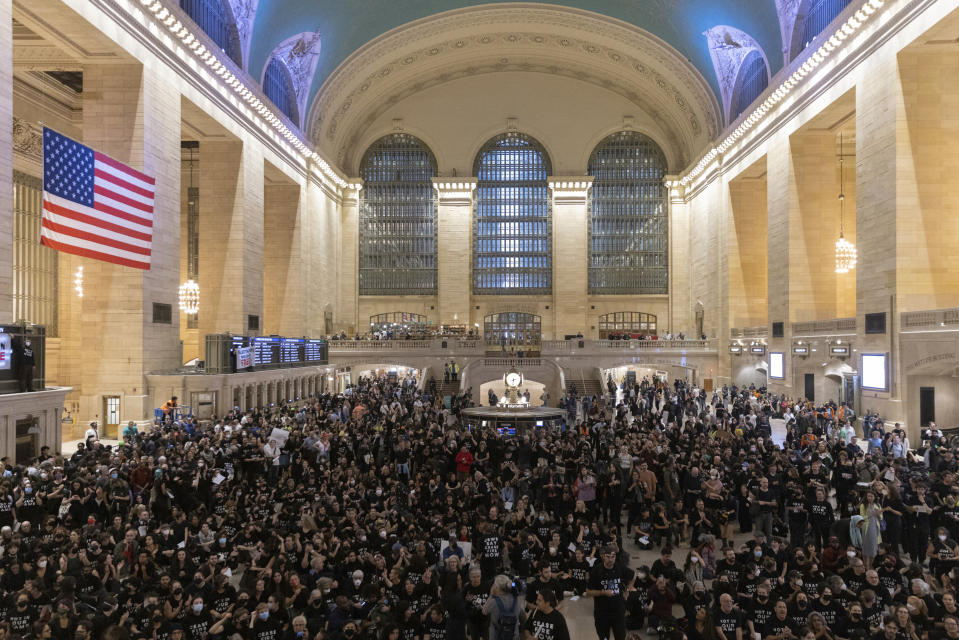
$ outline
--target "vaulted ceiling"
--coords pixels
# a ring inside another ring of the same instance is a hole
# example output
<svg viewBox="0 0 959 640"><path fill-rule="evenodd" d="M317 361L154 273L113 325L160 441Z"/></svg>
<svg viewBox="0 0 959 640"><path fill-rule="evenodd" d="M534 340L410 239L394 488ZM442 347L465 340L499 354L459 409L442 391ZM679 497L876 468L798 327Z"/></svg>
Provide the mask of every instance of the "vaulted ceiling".
<svg viewBox="0 0 959 640"><path fill-rule="evenodd" d="M394 28L441 12L467 7L502 4L509 0L231 0L234 6L253 6L248 70L259 78L275 46L292 36L305 32L316 32L321 38L321 49L309 96L309 101L338 66L364 45ZM539 2L522 3L530 5L557 5L590 11L633 25L662 40L691 62L711 87L718 101L722 102L705 32L717 25L729 25L750 35L765 50L773 75L782 65L782 44L777 6L785 0L555 0L551 3Z"/></svg>

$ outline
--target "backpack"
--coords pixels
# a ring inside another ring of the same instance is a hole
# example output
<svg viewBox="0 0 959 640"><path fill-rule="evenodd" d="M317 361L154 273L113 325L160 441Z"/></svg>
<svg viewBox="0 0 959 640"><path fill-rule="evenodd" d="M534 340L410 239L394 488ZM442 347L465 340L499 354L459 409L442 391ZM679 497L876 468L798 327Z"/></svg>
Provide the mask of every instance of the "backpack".
<svg viewBox="0 0 959 640"><path fill-rule="evenodd" d="M511 610L507 610L499 597L494 597L499 613L497 620L493 625L493 633L490 640L515 640L518 619L517 610L516 612L518 602L515 598Z"/></svg>

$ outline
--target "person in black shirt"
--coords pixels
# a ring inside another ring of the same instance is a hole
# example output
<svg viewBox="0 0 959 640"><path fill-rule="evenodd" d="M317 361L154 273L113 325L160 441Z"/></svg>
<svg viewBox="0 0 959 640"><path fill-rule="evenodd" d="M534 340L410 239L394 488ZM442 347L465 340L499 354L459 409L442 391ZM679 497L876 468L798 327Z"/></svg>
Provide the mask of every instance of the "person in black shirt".
<svg viewBox="0 0 959 640"><path fill-rule="evenodd" d="M617 552L614 546L608 545L601 551L601 561L591 569L586 596L594 598L594 624L600 640L609 640L610 636L617 640L624 640L626 636L625 615L625 601L629 593L633 588L634 574L630 569L616 562Z"/></svg>
<svg viewBox="0 0 959 640"><path fill-rule="evenodd" d="M773 616L770 617L763 626L762 637L766 640L786 640L795 637L791 629L787 605L785 601L781 599L775 603Z"/></svg>
<svg viewBox="0 0 959 640"><path fill-rule="evenodd" d="M537 640L570 640L569 630L564 615L555 609L557 602L557 594L550 588L544 587L537 593L535 610L527 619L523 626L524 631Z"/></svg>
<svg viewBox="0 0 959 640"><path fill-rule="evenodd" d="M744 635L745 623L741 612L734 607L733 597L727 593L723 593L719 599L719 607L714 614L715 628L716 634L720 640L744 640Z"/></svg>

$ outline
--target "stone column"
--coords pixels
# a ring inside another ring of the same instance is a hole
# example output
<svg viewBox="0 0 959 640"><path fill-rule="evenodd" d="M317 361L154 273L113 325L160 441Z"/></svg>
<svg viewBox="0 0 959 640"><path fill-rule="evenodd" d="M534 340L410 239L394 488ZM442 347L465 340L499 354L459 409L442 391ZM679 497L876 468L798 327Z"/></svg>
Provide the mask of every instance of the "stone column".
<svg viewBox="0 0 959 640"><path fill-rule="evenodd" d="M8 323L16 319L12 317L13 257L13 186L12 182L13 170L13 142L12 135L13 103L13 63L12 2L0 2L0 124L0 204L0 228L5 230L0 236L0 323Z"/></svg>
<svg viewBox="0 0 959 640"><path fill-rule="evenodd" d="M359 324L358 315L358 277L359 203L362 185L358 180L350 183L349 188L343 190L340 214L341 228L341 249L339 293L339 303L338 308L339 316L338 325L350 333L357 331Z"/></svg>
<svg viewBox="0 0 959 640"><path fill-rule="evenodd" d="M681 327L696 327L691 313L690 296L689 216L688 206L684 198L684 188L675 176L667 176L669 204L669 248L668 259L669 297L670 313L668 329L672 330ZM598 331L593 337L598 337ZM697 339L700 336L691 336Z"/></svg>
<svg viewBox="0 0 959 640"><path fill-rule="evenodd" d="M438 203L438 282L437 293L440 324L469 324L471 292L471 267L472 249L471 242L473 195L477 182L476 178L452 179L434 178L433 183L437 191Z"/></svg>
<svg viewBox="0 0 959 640"><path fill-rule="evenodd" d="M247 334L247 316L259 316L262 330L264 209L263 183L264 165L262 153L255 144L245 144L239 141L213 142L203 141L200 146L200 205L199 226L201 251L199 261L200 310L199 319L200 335L227 332L243 335Z"/></svg>
<svg viewBox="0 0 959 640"><path fill-rule="evenodd" d="M782 134L770 143L767 155L767 306L767 322L784 322L784 338L773 346L789 355L791 342L791 324L793 320L792 300L799 276L793 273L794 268L791 242L794 234L798 233L796 215L798 211L798 197L789 138ZM792 395L803 391L793 389L790 360L787 356L786 379L781 381L769 380L768 389L774 393L786 393ZM769 335L773 335L770 326ZM795 262L800 263L797 256Z"/></svg>
<svg viewBox="0 0 959 640"><path fill-rule="evenodd" d="M307 334L306 308L309 297L304 255L308 249L304 245L306 238L304 226L305 208L305 194L298 185L291 183L265 185L264 192L264 222L263 331L264 335L302 336Z"/></svg>
<svg viewBox="0 0 959 640"><path fill-rule="evenodd" d="M61 309L63 316L75 318L60 330L78 339L63 341L63 363L71 369L65 376L78 391L81 415L91 417L101 412L101 394L121 395L121 420L149 418L152 409L143 376L146 372L172 370L180 364L177 295L179 281L180 123L180 96L161 70L134 64L117 65L90 65L84 69L83 116L83 143L153 177L156 182L151 269L142 270L71 256L70 264L84 266L84 298L70 297L70 305L79 305L79 313L71 315L71 308ZM172 306L172 323L153 322L154 303Z"/></svg>
<svg viewBox="0 0 959 640"><path fill-rule="evenodd" d="M587 196L593 180L591 176L550 177L548 181L553 200L553 249L552 256L553 270L554 340L568 334L588 333L590 324L587 317L588 303L588 233Z"/></svg>

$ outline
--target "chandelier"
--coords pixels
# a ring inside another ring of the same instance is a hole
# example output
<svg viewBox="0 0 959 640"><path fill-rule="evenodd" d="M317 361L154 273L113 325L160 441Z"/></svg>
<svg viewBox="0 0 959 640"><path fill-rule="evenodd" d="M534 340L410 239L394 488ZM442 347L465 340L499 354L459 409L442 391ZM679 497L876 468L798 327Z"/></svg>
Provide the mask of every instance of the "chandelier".
<svg viewBox="0 0 959 640"><path fill-rule="evenodd" d="M198 284L194 280L190 279L179 287L178 292L179 309L188 315L194 315L198 313L199 309L200 292Z"/></svg>
<svg viewBox="0 0 959 640"><path fill-rule="evenodd" d="M840 230L839 237L835 244L835 258L836 262L835 271L838 274L845 274L855 268L857 261L857 251L855 245L844 238L844 215L843 146L842 134L840 132L840 192L838 197L840 205Z"/></svg>

